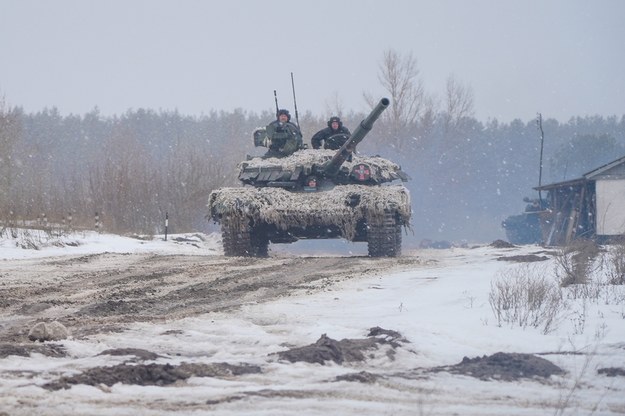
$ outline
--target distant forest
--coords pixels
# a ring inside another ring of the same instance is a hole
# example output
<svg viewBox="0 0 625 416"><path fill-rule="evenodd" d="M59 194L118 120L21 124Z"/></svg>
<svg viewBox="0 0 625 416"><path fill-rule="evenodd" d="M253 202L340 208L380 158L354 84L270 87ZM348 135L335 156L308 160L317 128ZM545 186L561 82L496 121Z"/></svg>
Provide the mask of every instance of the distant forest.
<svg viewBox="0 0 625 416"><path fill-rule="evenodd" d="M224 186L238 186L236 165L248 155L261 155L266 149L253 147L252 132L276 118L272 110L259 114L242 110L214 112L200 116L187 116L174 111L132 110L114 117L103 117L96 109L84 115L62 115L54 108L28 114L19 107L11 107L0 100L0 229L24 221L70 222L75 227L94 228L96 212L103 229L110 232L149 234L162 233L167 212L170 233L216 230L205 217L208 195L213 189ZM524 209L523 196L536 198L539 178L541 137L536 120L501 123L496 120L480 121L472 117L470 95L465 95L467 107L463 110L454 105L452 93L441 105L425 105L414 112L388 88L392 104L358 148L362 154L376 154L398 162L412 178L405 185L410 189L413 209L412 230L405 238L407 246L422 239L455 241L486 242L505 237L500 223L506 216L519 213ZM625 155L625 117L574 117L563 124L545 115L542 184L576 178L586 172ZM338 106L331 114L324 115L300 114L299 121L307 144L315 132L324 127L330 115L336 115L353 131L366 114L342 111ZM470 92L459 88L450 78L451 92Z"/></svg>
<svg viewBox="0 0 625 416"><path fill-rule="evenodd" d="M241 111L214 113L200 117L189 117L173 112L156 112L149 110L132 110L118 117L101 117L96 110L81 116L62 116L54 109L26 115L18 107L0 111L0 221L4 225L17 220L36 220L45 215L47 221L58 222L71 215L74 225L92 227L97 212L105 230L118 233L162 233L165 214L169 214L170 232L207 231L210 223L205 219L208 194L218 186L237 186L236 165L248 155L261 155L264 149L253 147L252 131L273 119L273 113L257 114ZM468 117L451 136L446 130L442 115L437 115L426 135L406 134L402 141L390 136L389 120L382 118L358 148L361 153L379 155L397 161L412 178L406 185L411 191L414 235L416 239L485 241L502 237L501 222L506 216L522 211L524 196L535 197L539 176L540 136L536 121L503 123L492 121L485 124ZM544 137L543 184L574 178L625 154L625 118L576 117L563 124L551 119L543 120ZM300 120L307 143L313 133L325 125L325 119L306 114ZM366 114L342 115L346 125L353 130Z"/></svg>

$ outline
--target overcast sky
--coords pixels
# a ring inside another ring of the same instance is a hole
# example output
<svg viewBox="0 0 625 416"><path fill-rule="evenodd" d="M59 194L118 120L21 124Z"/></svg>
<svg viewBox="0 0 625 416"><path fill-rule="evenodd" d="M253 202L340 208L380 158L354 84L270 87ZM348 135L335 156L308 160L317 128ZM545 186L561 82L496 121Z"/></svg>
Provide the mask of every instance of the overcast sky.
<svg viewBox="0 0 625 416"><path fill-rule="evenodd" d="M273 89L277 90L280 106L293 109L290 73L294 72L299 114L309 110L323 117L336 96L346 110L367 110L362 92L383 96L377 73L385 50L393 49L403 56L414 55L428 92L442 97L446 78L452 74L473 89L477 119L508 121L517 118L528 121L542 111L544 117L567 121L572 115L625 115L625 0L533 0L513 1L491 0L386 0L309 0L305 1L245 0L212 1L188 0L0 0L0 94L10 106L22 106L28 113L55 106L64 114L84 114L97 106L103 115L120 114L130 109L179 110L182 114L198 115L215 110L243 109L258 112L274 108Z"/></svg>

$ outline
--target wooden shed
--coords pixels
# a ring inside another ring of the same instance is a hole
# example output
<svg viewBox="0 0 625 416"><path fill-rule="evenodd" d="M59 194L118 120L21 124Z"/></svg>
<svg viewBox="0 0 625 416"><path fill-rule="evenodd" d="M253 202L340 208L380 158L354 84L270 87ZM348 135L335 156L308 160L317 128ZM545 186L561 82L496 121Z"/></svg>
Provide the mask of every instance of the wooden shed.
<svg viewBox="0 0 625 416"><path fill-rule="evenodd" d="M616 160L584 174L581 178L542 186L533 188L540 191L547 191L547 210L541 212L541 229L544 242L549 245L565 245L578 238L588 238L595 239L600 242L606 242L625 235L625 157Z"/></svg>

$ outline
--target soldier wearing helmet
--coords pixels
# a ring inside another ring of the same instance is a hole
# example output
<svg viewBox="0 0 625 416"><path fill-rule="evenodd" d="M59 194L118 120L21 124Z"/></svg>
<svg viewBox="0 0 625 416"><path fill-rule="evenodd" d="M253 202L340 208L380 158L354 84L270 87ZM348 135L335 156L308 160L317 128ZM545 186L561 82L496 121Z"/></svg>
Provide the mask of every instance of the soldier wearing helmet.
<svg viewBox="0 0 625 416"><path fill-rule="evenodd" d="M322 141L324 149L330 149L335 150L340 149L343 144L348 140L351 134L348 128L344 126L341 120L338 116L332 116L327 123L327 127L319 131L312 136L311 141L312 146L315 150L321 148Z"/></svg>
<svg viewBox="0 0 625 416"><path fill-rule="evenodd" d="M298 126L290 122L291 117L289 111L285 109L279 109L276 114L276 120L270 123L266 127L266 134L270 142L269 149L263 157L285 157L290 155L303 147L302 134Z"/></svg>

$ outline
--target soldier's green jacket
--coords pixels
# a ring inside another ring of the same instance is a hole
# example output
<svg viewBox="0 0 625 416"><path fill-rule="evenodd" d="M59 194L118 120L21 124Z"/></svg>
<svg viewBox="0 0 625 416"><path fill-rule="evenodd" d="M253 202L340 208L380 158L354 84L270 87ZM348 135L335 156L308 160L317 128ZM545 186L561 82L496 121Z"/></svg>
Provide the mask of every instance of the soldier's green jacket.
<svg viewBox="0 0 625 416"><path fill-rule="evenodd" d="M273 153L282 156L288 156L303 147L302 135L298 127L294 124L290 122L282 123L276 120L266 126L266 134L271 140L271 144L269 148Z"/></svg>

